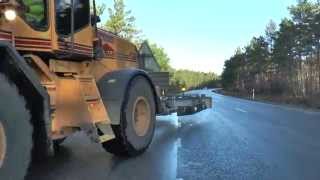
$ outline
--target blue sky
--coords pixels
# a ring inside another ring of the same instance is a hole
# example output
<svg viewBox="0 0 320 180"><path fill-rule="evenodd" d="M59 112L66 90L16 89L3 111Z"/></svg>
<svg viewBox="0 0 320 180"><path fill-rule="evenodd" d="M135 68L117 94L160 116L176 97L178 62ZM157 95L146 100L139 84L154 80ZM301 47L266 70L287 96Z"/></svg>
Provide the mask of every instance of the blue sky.
<svg viewBox="0 0 320 180"><path fill-rule="evenodd" d="M278 24L282 18L289 16L287 7L294 4L297 0L214 0L125 0L128 9L132 10L132 14L136 17L136 26L142 30L145 37L165 48L171 60L171 64L174 68L181 69L189 69L198 71L213 72L220 74L222 72L224 61L231 56L232 56L236 48L245 46L253 36L258 36L263 34L267 23L272 19ZM98 0L98 3L104 2L109 8L112 4L113 0ZM102 18L103 22L107 16L106 12Z"/></svg>

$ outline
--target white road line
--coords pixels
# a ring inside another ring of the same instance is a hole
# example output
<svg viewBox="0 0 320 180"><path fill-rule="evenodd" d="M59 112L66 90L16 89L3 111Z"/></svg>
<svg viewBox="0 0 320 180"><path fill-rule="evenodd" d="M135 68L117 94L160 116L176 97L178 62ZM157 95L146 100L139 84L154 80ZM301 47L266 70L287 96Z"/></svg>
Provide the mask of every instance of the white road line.
<svg viewBox="0 0 320 180"><path fill-rule="evenodd" d="M175 166L174 169L175 169L174 174L174 178L171 179L175 179L178 180L181 178L178 178L178 152L182 145L181 144L181 138L178 138L177 140L176 138L174 150L175 152L175 161L173 165Z"/></svg>
<svg viewBox="0 0 320 180"><path fill-rule="evenodd" d="M247 113L248 112L240 108L235 108L235 110L243 113Z"/></svg>
<svg viewBox="0 0 320 180"><path fill-rule="evenodd" d="M177 148L181 148L182 144L181 146L181 138L179 138L176 140L176 144Z"/></svg>

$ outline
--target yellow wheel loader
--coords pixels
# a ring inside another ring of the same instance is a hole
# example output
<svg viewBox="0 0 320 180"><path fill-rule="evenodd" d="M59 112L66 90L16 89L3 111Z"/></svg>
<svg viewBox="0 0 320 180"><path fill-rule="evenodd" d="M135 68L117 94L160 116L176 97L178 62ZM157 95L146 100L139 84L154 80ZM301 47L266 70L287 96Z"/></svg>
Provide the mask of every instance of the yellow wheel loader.
<svg viewBox="0 0 320 180"><path fill-rule="evenodd" d="M23 179L31 160L39 158L49 150L58 145L67 137L78 131L83 131L95 142L100 143L105 150L119 156L135 156L144 152L152 141L155 127L155 117L161 110L157 90L148 74L139 67L141 57L135 45L109 32L96 28L99 19L96 15L94 0L0 0L0 180Z"/></svg>

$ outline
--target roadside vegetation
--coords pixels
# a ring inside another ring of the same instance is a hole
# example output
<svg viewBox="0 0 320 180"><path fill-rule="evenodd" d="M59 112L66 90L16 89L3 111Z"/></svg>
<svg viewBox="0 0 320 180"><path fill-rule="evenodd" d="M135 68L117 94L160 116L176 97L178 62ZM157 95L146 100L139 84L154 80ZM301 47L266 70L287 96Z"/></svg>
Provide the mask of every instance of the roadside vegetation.
<svg viewBox="0 0 320 180"><path fill-rule="evenodd" d="M101 15L107 11L108 15L107 21L100 24L100 28L105 29L121 37L136 43L137 47L143 42L147 40L149 41L150 47L161 68L162 71L166 71L170 73L170 83L173 89L192 89L206 87L213 87L218 84L219 77L216 74L212 73L197 72L188 70L176 70L170 66L170 59L164 48L150 40L143 35L143 31L136 27L135 23L136 19L132 14L131 10L126 10L126 8L124 0L114 0L112 6L108 7L104 4L100 4L97 9L97 14Z"/></svg>
<svg viewBox="0 0 320 180"><path fill-rule="evenodd" d="M309 106L320 107L320 1L299 0L296 5L289 7L291 17L283 19L279 25L276 24L272 21L267 25L265 34L258 37L253 37L247 46L237 49L232 57L226 61L221 82L225 90L234 94L245 96L249 96L255 90L256 96L279 101L292 103L304 104Z"/></svg>

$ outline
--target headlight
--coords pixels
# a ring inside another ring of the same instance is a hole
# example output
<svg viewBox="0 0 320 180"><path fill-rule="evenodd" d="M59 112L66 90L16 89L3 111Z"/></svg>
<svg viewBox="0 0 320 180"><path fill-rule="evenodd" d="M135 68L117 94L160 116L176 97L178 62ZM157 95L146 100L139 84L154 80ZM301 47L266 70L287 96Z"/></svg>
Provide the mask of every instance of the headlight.
<svg viewBox="0 0 320 180"><path fill-rule="evenodd" d="M4 14L5 18L9 21L11 21L15 20L17 15L15 10L10 9L6 9L8 10L5 10Z"/></svg>

